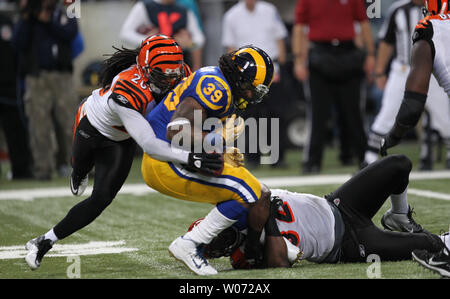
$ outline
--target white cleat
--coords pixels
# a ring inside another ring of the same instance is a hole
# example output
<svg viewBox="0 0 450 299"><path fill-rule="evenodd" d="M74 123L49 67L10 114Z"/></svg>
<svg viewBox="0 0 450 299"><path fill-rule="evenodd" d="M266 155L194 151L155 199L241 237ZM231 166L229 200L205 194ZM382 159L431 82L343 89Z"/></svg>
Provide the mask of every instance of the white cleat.
<svg viewBox="0 0 450 299"><path fill-rule="evenodd" d="M73 173L73 171L70 177L70 188L73 195L77 196L81 196L84 192L88 185L88 175L81 179L75 177Z"/></svg>
<svg viewBox="0 0 450 299"><path fill-rule="evenodd" d="M25 255L25 260L29 266L32 270L38 269L40 265L43 257L52 247L52 243L50 239L45 239L43 235L38 237L27 242L25 247L28 252L26 256Z"/></svg>
<svg viewBox="0 0 450 299"><path fill-rule="evenodd" d="M173 241L170 245L168 249L170 254L176 259L180 261L185 265L192 271L198 275L215 275L218 273L208 262L198 250L196 245L193 241L189 239L185 239L181 236Z"/></svg>

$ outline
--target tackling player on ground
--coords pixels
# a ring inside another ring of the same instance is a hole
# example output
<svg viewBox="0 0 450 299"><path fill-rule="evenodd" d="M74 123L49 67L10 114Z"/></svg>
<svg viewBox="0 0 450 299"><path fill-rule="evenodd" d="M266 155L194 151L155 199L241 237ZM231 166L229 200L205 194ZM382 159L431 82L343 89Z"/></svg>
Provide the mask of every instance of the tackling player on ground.
<svg viewBox="0 0 450 299"><path fill-rule="evenodd" d="M411 69L406 83L404 100L397 115L394 127L382 141L380 150L382 155L386 155L388 149L398 144L405 133L416 125L424 109L425 104L429 87L430 78L433 74L450 98L450 13L448 0L426 0L425 5L428 15L425 19L421 20L417 26L413 38L413 47L411 57ZM414 252L414 259L424 266L428 268L450 276L450 252L444 248L440 253L434 254L428 251L420 251Z"/></svg>
<svg viewBox="0 0 450 299"><path fill-rule="evenodd" d="M144 116L184 77L190 74L189 67L184 64L182 50L173 39L161 34L147 38L136 50L120 49L105 62L101 77L102 88L93 91L91 96L82 102L77 112L74 129L72 164L73 170L70 180L70 188L74 195L81 196L87 185L88 174L95 166L95 174L93 190L91 196L74 206L58 224L45 234L29 241L26 245L28 253L25 259L32 270L38 268L44 255L50 250L55 242L65 238L94 221L113 200L127 178L133 161L135 150L135 140L145 153L157 159L185 164L208 171L208 167L221 169L223 163L219 154L194 154L181 150L173 151L169 144L158 139Z"/></svg>
<svg viewBox="0 0 450 299"><path fill-rule="evenodd" d="M192 144L194 149L198 144L200 152L204 150L203 144L232 146L234 141L244 129L243 120L239 118L239 123L235 125L236 116L232 114L237 109L243 110L250 104L258 104L268 92L272 81L274 69L271 59L263 50L253 46L246 46L232 53L223 55L220 59L218 67L203 67L179 83L147 117L158 138L170 142L175 141L179 136L184 134L184 127L189 128L182 144ZM261 253L258 241L268 214L264 212L269 203L270 191L264 186L246 169L242 166L242 155L232 147L230 154L226 148L224 168L211 177L177 163L161 162L144 153L142 164L142 172L145 182L152 188L166 195L185 200L210 203L216 205L201 224L185 235L176 239L169 247L169 252L177 259L181 261L195 273L201 275L210 275L218 273L206 260L198 250L199 244L208 243L216 236L241 218L247 219L247 210L248 214L249 231L246 254L246 260L257 264ZM225 126L214 130L205 128L206 122L212 119L224 122ZM224 151L223 147L219 146L218 151Z"/></svg>
<svg viewBox="0 0 450 299"><path fill-rule="evenodd" d="M272 189L270 213L261 242L265 244L265 251L263 267L288 267L300 259L318 263L359 262L366 262L370 255L375 254L383 261L391 261L410 260L413 250L425 250L435 253L446 247L450 247L450 237L449 232L439 236L425 231L416 223L416 233L381 230L371 221L388 197L400 196L408 185L412 162L404 155L392 155L373 163L361 171L335 191L324 198L309 194L298 193L277 189ZM240 231L245 228L245 223L236 223L233 228L227 229L211 242L203 247L204 255L209 258L216 258L229 255L234 269L249 269L254 267L245 262L245 238ZM202 223L196 220L190 229Z"/></svg>

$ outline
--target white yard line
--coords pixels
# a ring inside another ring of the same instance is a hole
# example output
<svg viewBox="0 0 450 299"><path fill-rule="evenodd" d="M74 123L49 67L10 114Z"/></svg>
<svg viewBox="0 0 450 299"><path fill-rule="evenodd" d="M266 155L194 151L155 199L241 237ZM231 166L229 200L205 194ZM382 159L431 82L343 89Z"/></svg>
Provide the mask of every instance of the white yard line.
<svg viewBox="0 0 450 299"><path fill-rule="evenodd" d="M327 175L280 177L261 178L260 181L271 188L308 186L329 185L338 185L343 183L352 177L348 174L340 174L338 175ZM14 200L31 201L40 198L52 198L69 197L73 196L68 187L55 187L53 188L16 189L14 190L0 190L0 201L5 200ZM410 181L420 180L443 179L450 179L450 171L435 171L431 172L412 172L410 175ZM120 191L119 195L129 195L142 196L156 191L143 184L125 184ZM432 198L436 198L446 200L450 200L450 195L426 190L409 189L409 193L417 195ZM89 195L92 191L92 187L88 187L84 193Z"/></svg>
<svg viewBox="0 0 450 299"><path fill-rule="evenodd" d="M132 248L124 247L126 241L123 240L119 241L107 241L103 242L99 241L95 241L83 244L55 244L52 249L52 251L47 254L46 257L80 256L90 255L107 254L115 254L119 253L128 252L138 251L138 248ZM24 245L19 246L8 246L0 247L0 260L7 259L15 259L24 258L28 251L24 247Z"/></svg>

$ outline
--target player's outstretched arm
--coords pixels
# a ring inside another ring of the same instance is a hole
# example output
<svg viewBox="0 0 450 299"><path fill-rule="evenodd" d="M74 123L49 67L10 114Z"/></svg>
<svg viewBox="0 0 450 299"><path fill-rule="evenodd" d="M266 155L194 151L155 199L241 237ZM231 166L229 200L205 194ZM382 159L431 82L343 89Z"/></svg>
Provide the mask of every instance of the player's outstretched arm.
<svg viewBox="0 0 450 299"><path fill-rule="evenodd" d="M163 161L170 161L178 163L187 163L188 161L189 152L181 150L174 151L171 147L169 143L157 138L152 127L144 117L138 111L121 106L113 101L109 101L110 108L114 110L122 121L127 131L130 135L144 151L146 153L156 159Z"/></svg>
<svg viewBox="0 0 450 299"><path fill-rule="evenodd" d="M433 68L433 59L432 44L425 40L419 40L413 45L411 60L411 68L406 82L404 98L396 118L395 125L386 137L382 141L380 152L382 156L388 155L386 150L398 144L405 133L416 125L419 120L424 109L429 87L429 82Z"/></svg>

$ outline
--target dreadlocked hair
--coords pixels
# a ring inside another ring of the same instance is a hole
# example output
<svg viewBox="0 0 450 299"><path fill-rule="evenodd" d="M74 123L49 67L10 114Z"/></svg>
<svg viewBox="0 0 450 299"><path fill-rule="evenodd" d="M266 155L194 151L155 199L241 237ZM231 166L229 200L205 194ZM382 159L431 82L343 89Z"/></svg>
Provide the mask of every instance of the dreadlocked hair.
<svg viewBox="0 0 450 299"><path fill-rule="evenodd" d="M112 47L117 51L113 54L108 54L103 56L110 56L102 64L102 69L100 75L100 82L103 88L108 88L111 84L115 76L132 65L136 63L136 58L139 54L140 50L140 47L135 49L128 49L123 47L120 49L114 46Z"/></svg>
<svg viewBox="0 0 450 299"><path fill-rule="evenodd" d="M231 52L223 55L219 58L219 66L227 82L230 84L233 96L233 98L238 99L242 96L241 93L240 83L241 79L240 73L241 73L238 67L234 62L232 58L235 52Z"/></svg>

